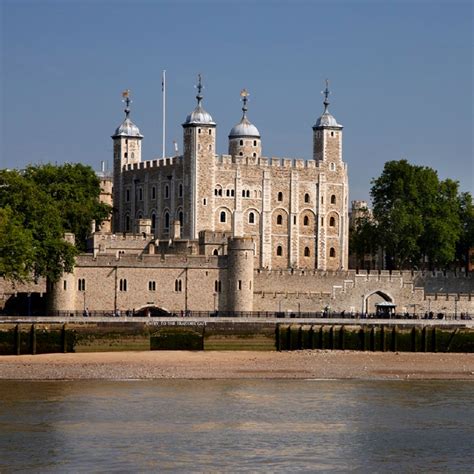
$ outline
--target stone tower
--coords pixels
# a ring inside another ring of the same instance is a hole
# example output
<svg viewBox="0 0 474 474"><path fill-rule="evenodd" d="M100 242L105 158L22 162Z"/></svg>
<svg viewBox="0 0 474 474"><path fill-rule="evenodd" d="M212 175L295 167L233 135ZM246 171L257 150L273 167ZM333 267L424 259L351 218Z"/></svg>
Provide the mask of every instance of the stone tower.
<svg viewBox="0 0 474 474"><path fill-rule="evenodd" d="M234 237L228 241L228 267L230 271L228 272L229 278L227 288L228 311L253 311L254 272L254 244L251 238L247 237Z"/></svg>
<svg viewBox="0 0 474 474"><path fill-rule="evenodd" d="M229 134L229 155L260 158L262 151L260 134L258 130L247 118L247 103L249 94L245 88L241 92L243 104L242 110L243 114L239 123L232 128Z"/></svg>
<svg viewBox="0 0 474 474"><path fill-rule="evenodd" d="M337 123L336 119L329 113L329 96L328 81L326 81L326 88L324 92L324 112L317 120L313 128L313 159L317 161L320 171L318 181L318 218L317 233L318 251L317 268L323 270L340 270L348 268L348 227L347 223L348 207L348 180L346 164L342 160L342 132L343 126Z"/></svg>
<svg viewBox="0 0 474 474"><path fill-rule="evenodd" d="M183 158L184 162L185 189L189 191L185 195L183 237L197 239L199 230L212 229L213 223L215 168L215 161L216 125L210 114L206 112L202 106L202 87L201 77L199 74L198 81L197 107L187 116L186 121L182 124L184 136L183 140L184 144Z"/></svg>
<svg viewBox="0 0 474 474"><path fill-rule="evenodd" d="M125 165L137 163L141 162L141 141L143 138L137 126L133 123L129 117L131 100L129 94L129 89L123 92L123 100L126 104L125 113L125 118L121 125L117 128L113 136L114 170L113 193L114 210L113 213L113 232L131 231L134 223L121 221L125 218L120 215L119 209L123 208L124 199L127 197L123 195L122 169ZM133 190L127 200L133 201L135 198Z"/></svg>

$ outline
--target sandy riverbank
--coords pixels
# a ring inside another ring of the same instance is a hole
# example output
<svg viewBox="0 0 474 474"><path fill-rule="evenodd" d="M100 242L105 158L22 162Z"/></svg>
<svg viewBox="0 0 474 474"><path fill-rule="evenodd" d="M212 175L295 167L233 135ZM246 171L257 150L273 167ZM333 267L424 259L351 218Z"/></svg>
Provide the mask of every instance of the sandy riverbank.
<svg viewBox="0 0 474 474"><path fill-rule="evenodd" d="M239 352L221 351L217 352L151 351L149 352L126 352L28 355L0 357L0 379L47 380L70 379L220 379L252 378L263 379L302 379L311 378L334 379L447 379L474 380L474 354L408 353L384 353L332 351L258 352Z"/></svg>

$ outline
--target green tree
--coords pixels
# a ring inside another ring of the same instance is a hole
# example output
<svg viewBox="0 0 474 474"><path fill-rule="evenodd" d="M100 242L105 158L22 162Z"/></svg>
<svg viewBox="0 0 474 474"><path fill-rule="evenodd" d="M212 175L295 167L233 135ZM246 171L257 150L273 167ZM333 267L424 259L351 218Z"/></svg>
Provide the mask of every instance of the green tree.
<svg viewBox="0 0 474 474"><path fill-rule="evenodd" d="M356 256L357 264L358 268L364 268L364 263L366 255L375 256L379 245L378 231L377 226L373 218L367 208L360 216L356 218L350 230L349 247L350 253Z"/></svg>
<svg viewBox="0 0 474 474"><path fill-rule="evenodd" d="M457 243L461 234L460 203L458 192L458 183L450 179L440 181L435 170L428 167L412 165L405 160L387 162L380 177L372 181L371 195L374 203L374 215L377 225L379 238L386 256L386 264L389 269L400 268L433 267L445 267L454 261Z"/></svg>
<svg viewBox="0 0 474 474"><path fill-rule="evenodd" d="M0 208L1 212L0 229L0 248L2 257L0 261L0 275L15 280L22 280L43 276L53 281L57 280L63 272L72 270L76 253L85 248L85 242L90 232L92 220L102 221L110 213L110 207L99 202L100 182L90 167L66 164L61 166L46 165L32 166L21 172L4 170L0 170ZM77 248L63 239L65 232L73 232L76 236Z"/></svg>
<svg viewBox="0 0 474 474"><path fill-rule="evenodd" d="M472 197L470 193L461 193L459 198L460 206L461 236L457 244L456 253L459 263L465 267L467 272L469 268L469 263L473 264L474 262L469 262L470 250L474 248L474 206Z"/></svg>
<svg viewBox="0 0 474 474"><path fill-rule="evenodd" d="M76 237L76 246L81 250L86 250L86 241L91 231L91 223L94 219L98 223L106 219L110 213L110 206L99 202L100 188L100 181L91 167L80 164L66 164L59 166L48 164L39 166L30 166L25 170L24 177L36 184L55 201L61 215L64 231L74 233Z"/></svg>
<svg viewBox="0 0 474 474"><path fill-rule="evenodd" d="M8 279L22 281L28 279L34 268L34 254L32 244L32 237L31 232L23 227L19 219L13 215L13 212L10 207L0 208L0 274Z"/></svg>

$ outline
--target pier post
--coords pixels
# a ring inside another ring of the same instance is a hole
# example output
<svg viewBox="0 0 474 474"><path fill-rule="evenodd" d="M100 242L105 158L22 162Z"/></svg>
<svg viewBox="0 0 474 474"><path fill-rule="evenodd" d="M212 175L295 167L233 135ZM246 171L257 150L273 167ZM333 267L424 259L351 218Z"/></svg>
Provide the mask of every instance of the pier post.
<svg viewBox="0 0 474 474"><path fill-rule="evenodd" d="M417 343L416 345L417 339L417 332L416 327L413 327L411 333L411 351L413 352L417 352Z"/></svg>
<svg viewBox="0 0 474 474"><path fill-rule="evenodd" d="M14 337L13 344L13 353L17 355L20 355L21 351L21 338L20 325L18 324L15 326L15 330L13 334L13 339Z"/></svg>
<svg viewBox="0 0 474 474"><path fill-rule="evenodd" d="M425 325L422 329L422 335L421 333L422 341L422 350L423 352L427 352L428 341L427 334L427 328Z"/></svg>
<svg viewBox="0 0 474 474"><path fill-rule="evenodd" d="M432 332L432 352L437 352L437 338L436 327L433 327Z"/></svg>
<svg viewBox="0 0 474 474"><path fill-rule="evenodd" d="M65 324L62 326L61 335L62 349L63 353L67 353L67 339L66 324Z"/></svg>
<svg viewBox="0 0 474 474"><path fill-rule="evenodd" d="M344 325L342 325L339 332L339 347L341 350L345 350L345 329Z"/></svg>
<svg viewBox="0 0 474 474"><path fill-rule="evenodd" d="M370 334L370 349L371 351L375 351L375 339L376 333L375 334L375 329L374 325L371 329Z"/></svg>
<svg viewBox="0 0 474 474"><path fill-rule="evenodd" d="M35 355L36 353L36 328L34 324L31 325L30 336L30 351L32 355Z"/></svg>
<svg viewBox="0 0 474 474"><path fill-rule="evenodd" d="M366 340L365 333L365 327L361 327L361 328L359 331L359 348L361 351L365 351L366 349L366 343L365 338Z"/></svg>
<svg viewBox="0 0 474 474"><path fill-rule="evenodd" d="M398 351L397 350L398 334L398 330L397 326L394 326L392 330L392 334L391 349L394 352Z"/></svg>
<svg viewBox="0 0 474 474"><path fill-rule="evenodd" d="M383 325L381 326L380 335L380 347L382 352L385 352L386 350L386 343L385 330L385 326Z"/></svg>

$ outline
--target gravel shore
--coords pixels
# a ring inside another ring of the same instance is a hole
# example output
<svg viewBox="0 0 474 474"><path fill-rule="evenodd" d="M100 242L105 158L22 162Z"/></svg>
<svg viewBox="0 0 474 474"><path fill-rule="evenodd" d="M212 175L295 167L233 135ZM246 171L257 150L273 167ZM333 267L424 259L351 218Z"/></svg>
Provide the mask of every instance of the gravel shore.
<svg viewBox="0 0 474 474"><path fill-rule="evenodd" d="M0 379L32 380L121 379L311 379L435 379L474 380L474 354L410 353L382 353L339 351L250 352L242 351L197 352L176 351L151 351L141 352L81 353L9 356L0 356Z"/></svg>

